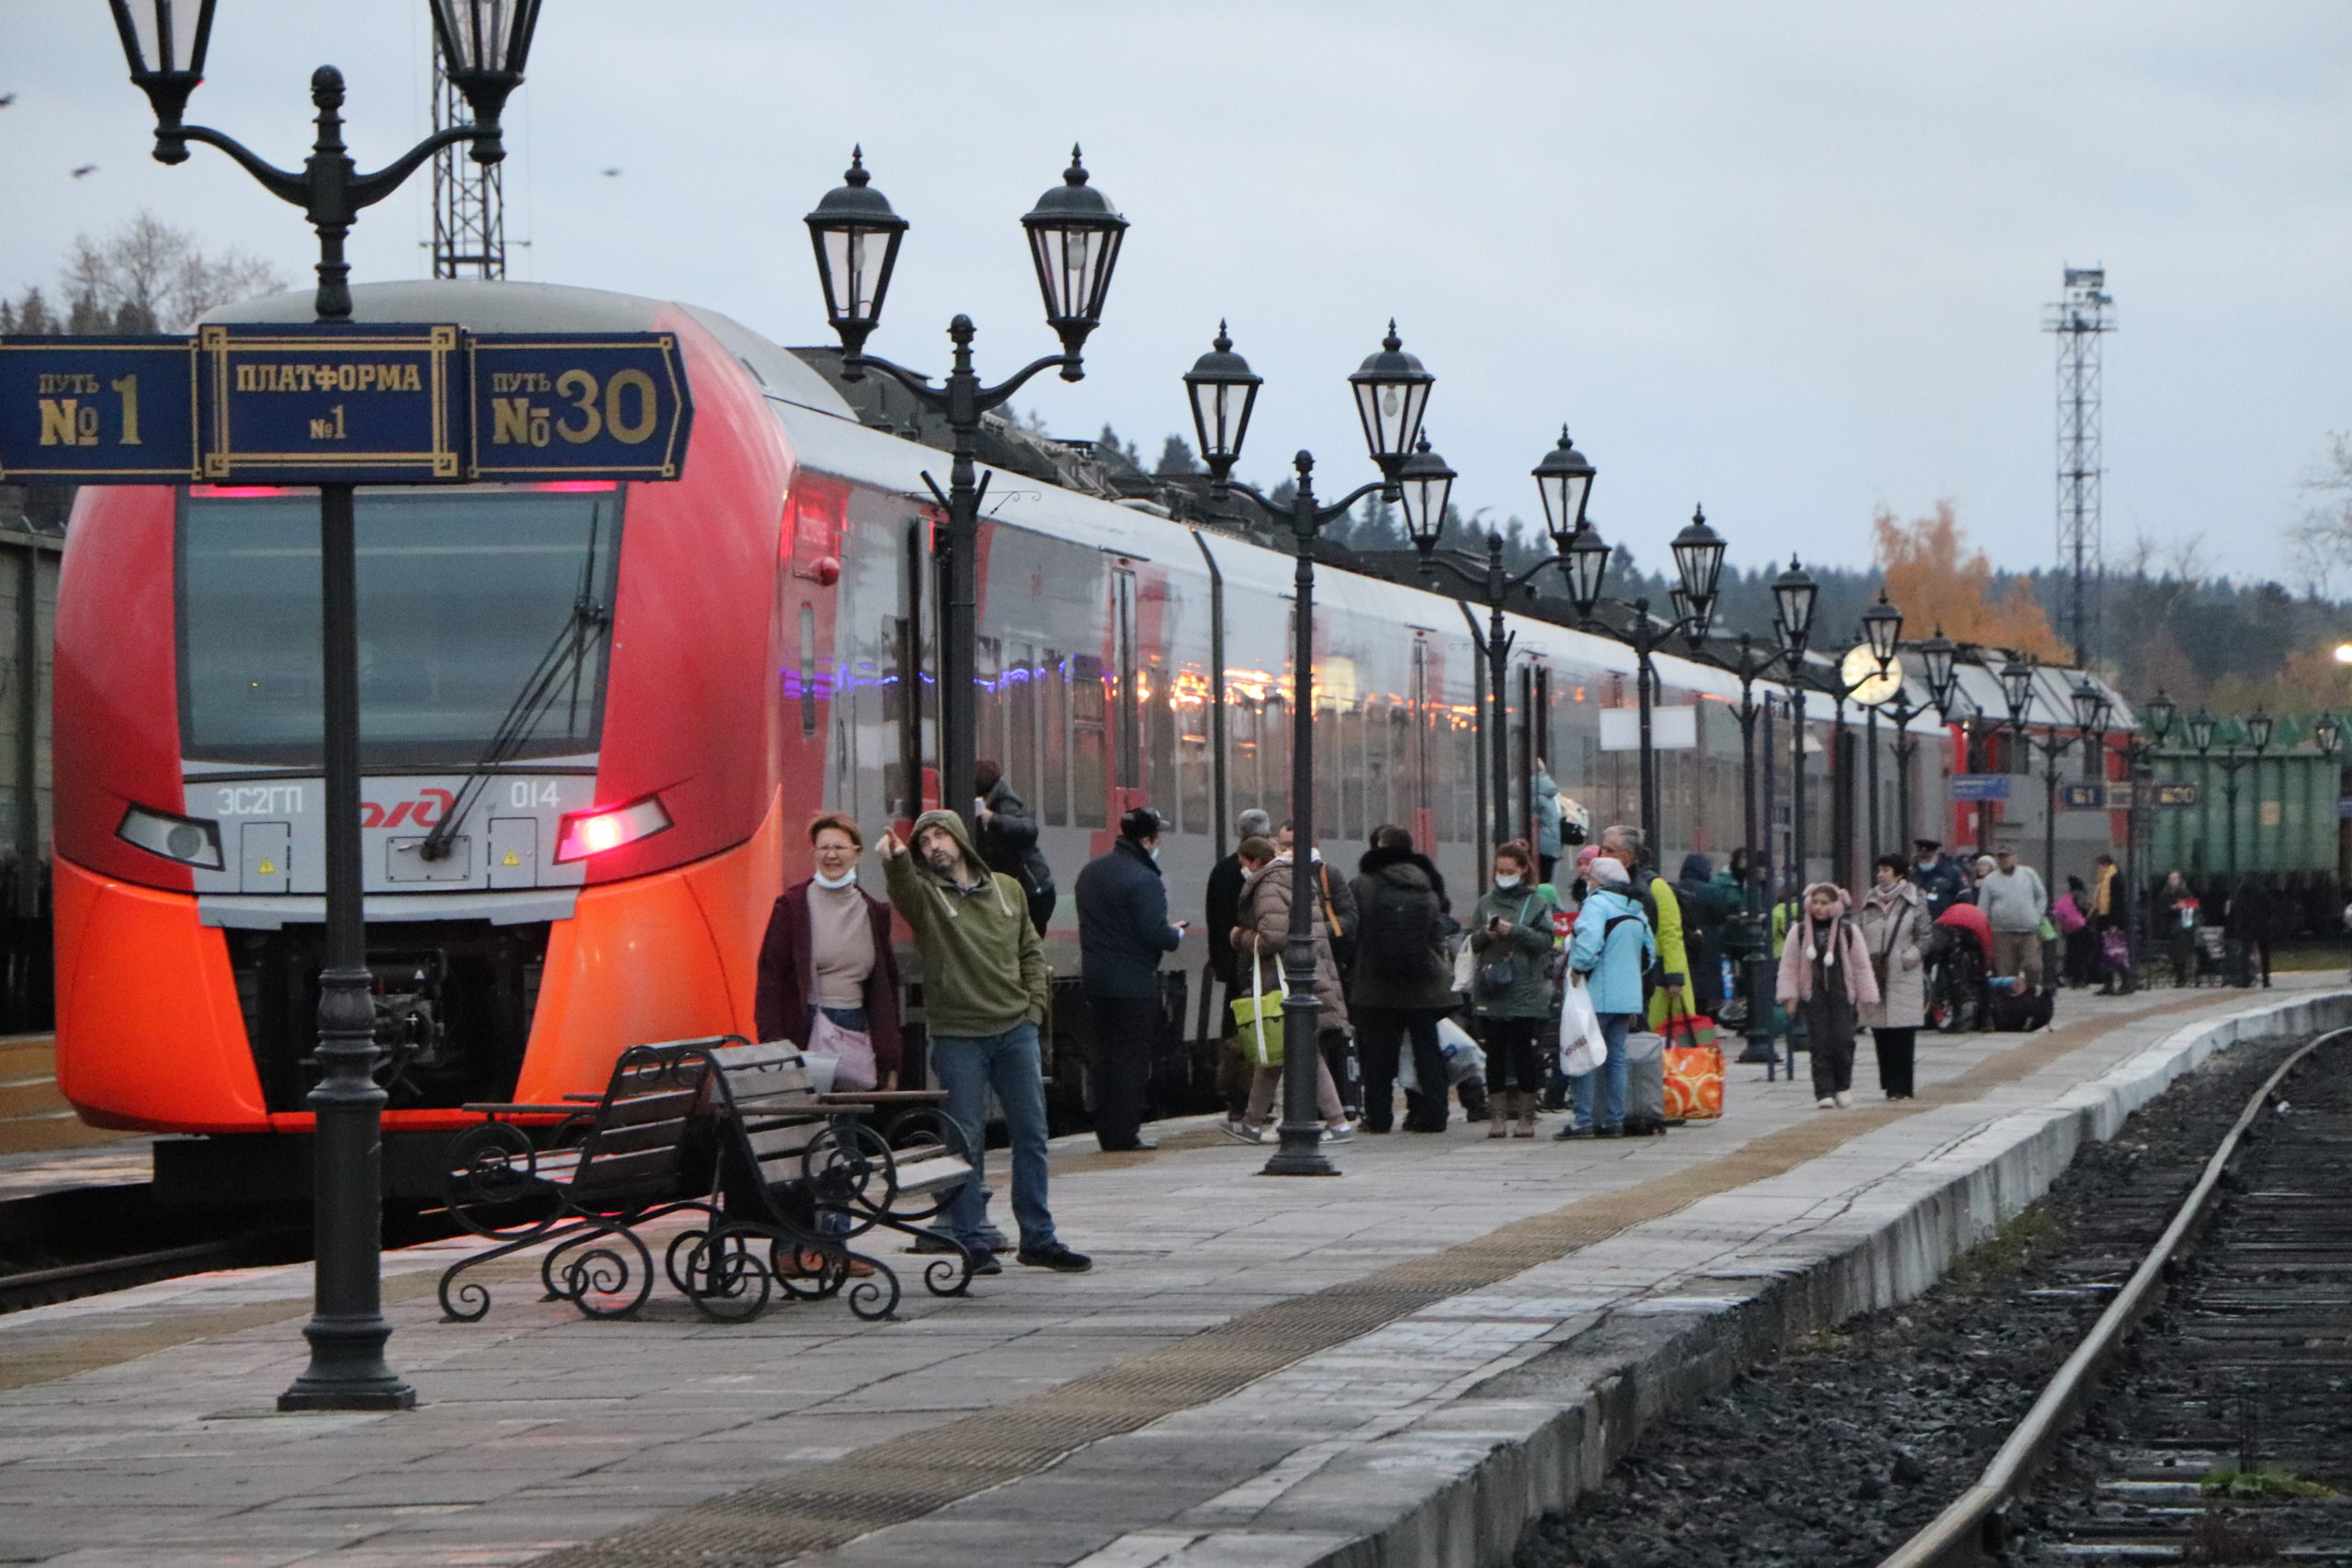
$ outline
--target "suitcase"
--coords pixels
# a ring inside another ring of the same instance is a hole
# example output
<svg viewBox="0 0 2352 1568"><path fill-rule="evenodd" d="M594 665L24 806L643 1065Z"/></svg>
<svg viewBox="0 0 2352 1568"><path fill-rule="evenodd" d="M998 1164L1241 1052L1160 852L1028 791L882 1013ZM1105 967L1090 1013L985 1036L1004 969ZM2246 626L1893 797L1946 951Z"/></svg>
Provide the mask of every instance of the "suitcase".
<svg viewBox="0 0 2352 1568"><path fill-rule="evenodd" d="M1665 1040L1658 1034L1644 1032L1629 1034L1625 1045L1627 1063L1627 1103L1623 1132L1630 1136L1660 1134L1666 1131L1664 1060Z"/></svg>

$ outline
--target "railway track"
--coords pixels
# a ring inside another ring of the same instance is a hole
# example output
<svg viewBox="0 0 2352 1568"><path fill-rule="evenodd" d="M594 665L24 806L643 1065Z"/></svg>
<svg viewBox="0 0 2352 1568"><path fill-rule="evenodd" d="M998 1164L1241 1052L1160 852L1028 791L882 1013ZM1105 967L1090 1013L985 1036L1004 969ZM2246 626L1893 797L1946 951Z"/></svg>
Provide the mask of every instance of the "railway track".
<svg viewBox="0 0 2352 1568"><path fill-rule="evenodd" d="M168 1208L156 1204L146 1183L69 1188L0 1202L0 1314L211 1269L294 1261L310 1255L307 1222L299 1213Z"/></svg>
<svg viewBox="0 0 2352 1568"><path fill-rule="evenodd" d="M2137 1264L2087 1334L1970 1488L1880 1568L1955 1568L1962 1563L2264 1562L2352 1564L2352 1030L2320 1036L2283 1063L2248 1101L2154 1247Z"/></svg>

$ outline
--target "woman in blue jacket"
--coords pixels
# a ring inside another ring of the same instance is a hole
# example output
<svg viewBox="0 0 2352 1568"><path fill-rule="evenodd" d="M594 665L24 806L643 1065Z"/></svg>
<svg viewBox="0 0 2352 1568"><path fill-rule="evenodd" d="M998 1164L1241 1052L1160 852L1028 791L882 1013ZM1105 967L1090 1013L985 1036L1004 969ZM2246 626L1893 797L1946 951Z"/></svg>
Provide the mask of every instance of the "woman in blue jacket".
<svg viewBox="0 0 2352 1568"><path fill-rule="evenodd" d="M1626 1039L1634 1020L1644 1011L1643 978L1657 953L1656 940L1639 904L1632 897L1623 864L1606 855L1596 858L1588 869L1592 886L1577 916L1569 953L1569 971L1585 984L1602 1032L1607 1053L1602 1066L1574 1079L1574 1120L1558 1136L1622 1136L1627 1093Z"/></svg>

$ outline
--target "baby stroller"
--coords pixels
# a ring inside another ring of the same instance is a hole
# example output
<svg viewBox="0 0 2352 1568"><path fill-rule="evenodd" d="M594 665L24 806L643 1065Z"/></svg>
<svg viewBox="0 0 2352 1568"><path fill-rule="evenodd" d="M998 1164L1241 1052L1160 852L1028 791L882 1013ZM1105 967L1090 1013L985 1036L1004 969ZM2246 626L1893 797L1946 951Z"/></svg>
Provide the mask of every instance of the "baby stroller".
<svg viewBox="0 0 2352 1568"><path fill-rule="evenodd" d="M1961 1032L1981 1027L1986 1012L1987 969L1980 944L1970 932L1953 926L1936 926L1932 932L1928 954L1927 991L1929 1024L1940 1032Z"/></svg>

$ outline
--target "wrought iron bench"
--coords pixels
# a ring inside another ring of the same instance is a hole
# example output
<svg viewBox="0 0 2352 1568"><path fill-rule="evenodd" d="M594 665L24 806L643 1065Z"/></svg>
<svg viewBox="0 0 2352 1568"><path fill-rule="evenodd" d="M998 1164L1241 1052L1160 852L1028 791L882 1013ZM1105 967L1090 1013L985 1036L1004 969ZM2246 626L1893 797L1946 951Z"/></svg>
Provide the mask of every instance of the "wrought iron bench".
<svg viewBox="0 0 2352 1568"><path fill-rule="evenodd" d="M894 1269L881 1260L855 1252L851 1243L879 1227L919 1237L919 1223L935 1217L974 1172L957 1128L936 1108L944 1096L932 1090L819 1094L795 1045L739 1043L712 1049L710 1122L717 1138L717 1203L707 1227L683 1233L671 1243L666 1261L672 1280L707 1315L722 1320L748 1319L765 1306L774 1285L797 1299L819 1299L843 1292L854 1314L872 1321L893 1313L902 1293ZM938 1296L965 1293L978 1258L960 1252L934 1258L923 1270L926 1288ZM883 1130L855 1118L893 1109L899 1112Z"/></svg>
<svg viewBox="0 0 2352 1568"><path fill-rule="evenodd" d="M466 1271L535 1246L552 1244L540 1262L540 1278L549 1300L570 1300L588 1316L616 1316L640 1307L654 1280L651 1256L635 1228L664 1214L712 1205L711 1161L695 1147L717 1072L712 1040L635 1046L622 1054L602 1095L556 1105L476 1102L463 1108L489 1118L453 1141L446 1189L449 1213L465 1229L501 1244L461 1259L444 1273L437 1287L440 1304L452 1321L477 1321L488 1312L491 1292L478 1280L459 1280ZM545 1148L514 1118L557 1124Z"/></svg>

